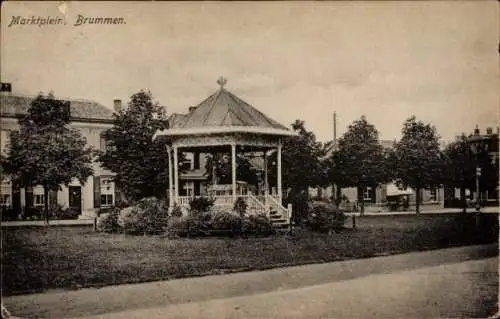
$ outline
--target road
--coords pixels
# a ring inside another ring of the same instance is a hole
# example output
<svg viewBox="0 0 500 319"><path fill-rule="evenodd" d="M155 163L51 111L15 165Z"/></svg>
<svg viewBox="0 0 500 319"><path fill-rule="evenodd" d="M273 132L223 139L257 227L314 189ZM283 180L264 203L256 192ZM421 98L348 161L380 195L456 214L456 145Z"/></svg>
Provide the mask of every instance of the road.
<svg viewBox="0 0 500 319"><path fill-rule="evenodd" d="M420 318L485 318L496 313L498 286L498 258L484 259L424 268L391 274L374 275L350 280L281 291L232 298L182 304L89 317L94 319L145 318L151 319L160 318L250 318Z"/></svg>

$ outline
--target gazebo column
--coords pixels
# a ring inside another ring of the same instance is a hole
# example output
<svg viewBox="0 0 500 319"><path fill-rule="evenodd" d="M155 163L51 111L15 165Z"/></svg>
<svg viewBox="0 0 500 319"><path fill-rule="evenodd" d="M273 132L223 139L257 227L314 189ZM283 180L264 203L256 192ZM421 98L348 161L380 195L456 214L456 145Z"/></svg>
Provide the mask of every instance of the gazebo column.
<svg viewBox="0 0 500 319"><path fill-rule="evenodd" d="M263 152L264 166L264 181L265 195L267 195L269 194L269 190L268 173L268 165L267 150Z"/></svg>
<svg viewBox="0 0 500 319"><path fill-rule="evenodd" d="M178 202L179 191L178 187L179 183L178 168L178 147L176 146L174 146L174 160L173 158L174 164L174 182L175 194L174 199L175 197L175 202Z"/></svg>
<svg viewBox="0 0 500 319"><path fill-rule="evenodd" d="M282 201L282 149L281 140L278 145L277 152L277 184L278 200L281 205Z"/></svg>
<svg viewBox="0 0 500 319"><path fill-rule="evenodd" d="M231 144L231 156L232 166L231 164L232 172L232 190L233 202L237 201L236 200L236 144L232 143L234 144Z"/></svg>
<svg viewBox="0 0 500 319"><path fill-rule="evenodd" d="M264 204L267 208L268 202L267 196L269 195L269 190L268 171L268 164L267 151L266 149L263 153L264 169Z"/></svg>
<svg viewBox="0 0 500 319"><path fill-rule="evenodd" d="M171 211L174 206L173 183L173 179L172 154L172 150L170 146L169 145L167 150L168 152L168 162L169 168L168 166L169 172L169 207Z"/></svg>

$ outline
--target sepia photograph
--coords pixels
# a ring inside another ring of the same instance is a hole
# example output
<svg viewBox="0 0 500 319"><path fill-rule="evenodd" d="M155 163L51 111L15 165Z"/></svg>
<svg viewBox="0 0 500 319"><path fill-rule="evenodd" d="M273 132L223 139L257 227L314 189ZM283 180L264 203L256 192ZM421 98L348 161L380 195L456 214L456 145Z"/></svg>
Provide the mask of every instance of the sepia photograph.
<svg viewBox="0 0 500 319"><path fill-rule="evenodd" d="M347 318L496 318L499 314L499 258L500 8L497 0L449 1L5 1L1 2L0 73L0 120L1 304L2 318L201 318Z"/></svg>

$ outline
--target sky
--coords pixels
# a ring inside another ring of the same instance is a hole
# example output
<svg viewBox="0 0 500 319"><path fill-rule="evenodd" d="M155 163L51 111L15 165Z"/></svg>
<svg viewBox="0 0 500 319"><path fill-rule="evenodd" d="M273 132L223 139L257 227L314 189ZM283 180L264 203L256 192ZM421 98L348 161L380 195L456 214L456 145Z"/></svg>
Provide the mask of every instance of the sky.
<svg viewBox="0 0 500 319"><path fill-rule="evenodd" d="M381 139L396 139L400 137L402 124L410 115L433 124L444 141L449 141L462 132L471 132L477 124L483 129L487 126L498 126L500 101L499 94L499 7L497 1L464 1L356 2L122 2L3 2L1 16L1 81L12 83L13 93L32 94L53 91L56 96L95 100L111 108L116 97L125 101L141 89L148 89L159 103L167 107L167 112L185 112L189 106L196 105L218 89L217 80L221 75L228 79L226 88L280 123L288 126L296 119L303 120L322 142L333 137L332 113L337 112L337 136L341 136L349 124L363 116L379 130ZM67 24L55 25L10 25L13 16L62 17ZM86 17L123 17L125 24L111 25L74 25L79 15Z"/></svg>

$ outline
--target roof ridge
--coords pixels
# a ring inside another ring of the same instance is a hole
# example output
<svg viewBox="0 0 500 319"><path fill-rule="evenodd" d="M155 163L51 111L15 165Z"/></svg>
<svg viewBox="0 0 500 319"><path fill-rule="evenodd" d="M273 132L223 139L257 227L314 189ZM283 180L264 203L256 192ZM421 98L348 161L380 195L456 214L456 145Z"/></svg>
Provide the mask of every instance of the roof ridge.
<svg viewBox="0 0 500 319"><path fill-rule="evenodd" d="M208 118L211 112L212 112L217 100L219 97L221 93L224 89L221 87L218 91L213 94L212 95L212 96L215 95L213 100L209 108L202 121L202 123L206 123L205 122Z"/></svg>
<svg viewBox="0 0 500 319"><path fill-rule="evenodd" d="M243 102L243 104L247 104L247 103L240 99L231 92L229 91L227 91L229 95L230 98L233 99L236 103L239 102ZM250 112L244 108L241 108L241 109L245 114L251 118L254 123L256 123L258 122ZM241 119L234 111L233 113L232 106L230 110L238 119L239 117L240 121ZM252 108L256 109L255 107ZM242 122L244 122L243 120Z"/></svg>
<svg viewBox="0 0 500 319"><path fill-rule="evenodd" d="M238 101L244 104L244 106L253 108L258 114L268 122L268 124L273 125L277 125L282 127L285 128L283 125L277 122L266 115L254 106L251 105L234 94L228 91L231 96ZM248 114L249 114L248 110L244 109L244 111Z"/></svg>
<svg viewBox="0 0 500 319"><path fill-rule="evenodd" d="M84 98L77 98L65 97L55 96L53 97L57 100L63 100L79 102L87 102L97 104L104 106L103 104L95 100L88 99ZM40 95L38 94L37 94L17 93L12 93L8 95L2 95L4 96L11 97L30 98L36 98Z"/></svg>

